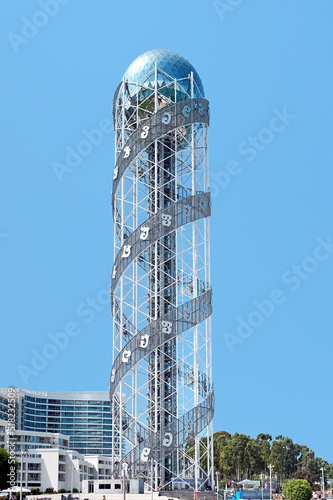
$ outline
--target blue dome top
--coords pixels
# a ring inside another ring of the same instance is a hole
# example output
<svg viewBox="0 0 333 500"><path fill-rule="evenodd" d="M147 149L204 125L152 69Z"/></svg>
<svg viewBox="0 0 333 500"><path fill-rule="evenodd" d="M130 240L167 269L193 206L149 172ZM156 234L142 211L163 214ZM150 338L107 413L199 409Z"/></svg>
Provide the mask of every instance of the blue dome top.
<svg viewBox="0 0 333 500"><path fill-rule="evenodd" d="M144 53L135 59L129 66L124 75L125 82L137 82L150 72L154 70L156 61L158 69L163 71L174 79L180 79L187 78L193 71L194 80L197 86L201 96L195 90L196 97L204 97L204 91L202 83L198 73L188 60L178 54L166 49L155 49ZM160 81L161 75L159 72L158 78ZM165 83L170 81L166 79Z"/></svg>

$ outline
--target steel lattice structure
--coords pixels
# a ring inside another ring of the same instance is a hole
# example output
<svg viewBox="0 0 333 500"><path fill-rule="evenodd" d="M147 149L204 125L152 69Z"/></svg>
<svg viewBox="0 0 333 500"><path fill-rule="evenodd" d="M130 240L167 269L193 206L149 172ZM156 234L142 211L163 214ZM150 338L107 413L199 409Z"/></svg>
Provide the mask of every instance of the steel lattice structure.
<svg viewBox="0 0 333 500"><path fill-rule="evenodd" d="M212 293L210 282L209 239L209 219L211 204L208 183L208 142L209 102L205 99L199 75L187 60L167 50L154 50L142 55L131 64L115 93L114 110L116 159L113 180L112 202L114 222L114 264L112 273L111 296L114 327L113 342L113 363L110 386L111 409L114 423L113 444L118 443L123 453L120 461L114 461L113 477L120 474L125 463L129 477L150 479L152 463L154 488L171 489L176 479L182 479L196 490L213 485L213 466L212 421L214 410L210 322Z"/></svg>

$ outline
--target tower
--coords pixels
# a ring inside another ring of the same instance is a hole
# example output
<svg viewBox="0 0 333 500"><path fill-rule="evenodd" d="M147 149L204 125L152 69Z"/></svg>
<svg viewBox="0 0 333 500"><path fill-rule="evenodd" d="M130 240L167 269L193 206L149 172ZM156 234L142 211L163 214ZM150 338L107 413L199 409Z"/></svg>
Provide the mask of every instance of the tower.
<svg viewBox="0 0 333 500"><path fill-rule="evenodd" d="M114 263L112 272L111 297L113 320L113 362L110 384L110 399L114 426L113 443L118 442L123 456L114 462L113 473L117 477L126 466L128 477L149 479L152 474L154 489L172 489L180 479L194 489L209 487L213 482L213 459L212 422L214 407L212 377L210 316L212 292L210 282L209 235L210 195L208 185L208 139L209 107L199 75L185 58L168 50L151 50L140 56L130 65L116 91L113 106L115 130L115 166L113 176L112 204L114 223Z"/></svg>

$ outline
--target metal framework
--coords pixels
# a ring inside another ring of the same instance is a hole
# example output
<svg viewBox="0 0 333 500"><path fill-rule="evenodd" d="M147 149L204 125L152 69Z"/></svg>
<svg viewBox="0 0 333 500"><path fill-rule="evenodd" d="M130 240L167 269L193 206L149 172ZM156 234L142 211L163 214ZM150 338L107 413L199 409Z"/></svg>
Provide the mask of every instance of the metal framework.
<svg viewBox="0 0 333 500"><path fill-rule="evenodd" d="M159 68L156 61L154 67L138 81L123 80L117 89L114 102L115 144L116 155L113 181L112 202L114 222L114 263L112 273L111 295L113 318L113 363L110 385L110 396L113 421L113 444L122 450L122 459L113 464L113 476L117 478L126 467L128 476L152 481L154 489L173 489L175 480L182 480L196 490L212 486L214 482L213 471L212 419L214 410L210 322L212 292L210 282L209 237L210 194L208 187L208 140L209 104L200 93L193 71L184 78L175 78Z"/></svg>

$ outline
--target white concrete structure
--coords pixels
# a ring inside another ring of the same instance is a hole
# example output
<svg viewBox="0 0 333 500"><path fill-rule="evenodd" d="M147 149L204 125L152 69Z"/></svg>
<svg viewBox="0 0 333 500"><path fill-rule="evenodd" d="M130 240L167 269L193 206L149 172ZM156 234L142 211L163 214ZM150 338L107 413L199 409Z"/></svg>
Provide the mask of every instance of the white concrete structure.
<svg viewBox="0 0 333 500"><path fill-rule="evenodd" d="M94 479L96 472L92 464L87 461L84 456L74 451L67 451L51 449L41 451L42 464L41 485L40 489L44 492L46 488L52 488L56 491L63 489L72 491L75 487L79 491L81 491L82 485L82 481L86 479ZM29 483L27 487L31 487Z"/></svg>
<svg viewBox="0 0 333 500"><path fill-rule="evenodd" d="M74 451L55 448L49 448L47 449L35 449L27 452L23 452L23 456L18 456L19 467L17 477L17 485L20 486L21 476L21 463L22 465L22 484L24 488L33 488L38 489L42 492L51 487L55 491L59 491L60 489L71 490L75 488L80 491L82 487L82 481L96 478L96 471L93 465L86 460L83 455L79 454Z"/></svg>
<svg viewBox="0 0 333 500"><path fill-rule="evenodd" d="M0 420L0 448L4 448L9 449L10 443L15 442L15 449L17 453L26 452L35 449L42 449L57 448L67 450L69 447L69 437L60 433L27 431L17 430L9 433L8 421Z"/></svg>
<svg viewBox="0 0 333 500"><path fill-rule="evenodd" d="M82 492L85 498L86 494L97 493L104 495L109 494L118 494L124 492L124 484L126 493L137 494L144 494L144 481L136 479L126 479L125 483L123 478L118 479L104 480L89 480L83 481L82 488Z"/></svg>
<svg viewBox="0 0 333 500"><path fill-rule="evenodd" d="M95 472L94 477L95 479L99 479L103 480L107 479L111 479L111 466L112 462L111 457L107 457L102 455L85 455L85 459L93 466Z"/></svg>
<svg viewBox="0 0 333 500"><path fill-rule="evenodd" d="M102 498L105 494L106 500L123 500L123 493L110 493L106 492L104 493L86 493L80 495L81 500L102 500ZM46 494L41 495L27 495L26 500L62 500L62 495L58 494L50 495ZM126 500L151 500L152 497L151 492L143 494L126 493ZM159 492L153 492L153 500L166 500L167 496L159 496ZM78 493L72 497L79 499Z"/></svg>
<svg viewBox="0 0 333 500"><path fill-rule="evenodd" d="M68 450L69 441L68 436L59 433L16 430L12 428L7 420L0 420L0 447L15 452L19 466L16 481L19 487L21 479L21 462L22 464L22 483L23 487L38 489L42 492L49 488L57 491L61 489L69 490L76 489L82 492L82 484L92 484L97 481L96 485L97 491L101 490L98 486L106 481L110 484L111 472L111 458L103 455L84 455L72 450ZM94 486L89 486L92 491Z"/></svg>

